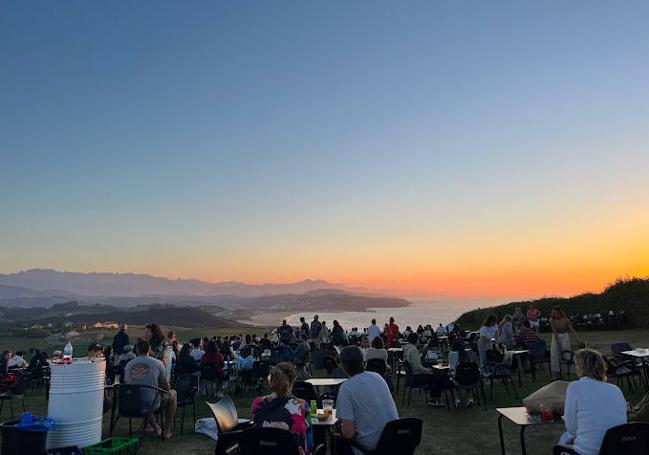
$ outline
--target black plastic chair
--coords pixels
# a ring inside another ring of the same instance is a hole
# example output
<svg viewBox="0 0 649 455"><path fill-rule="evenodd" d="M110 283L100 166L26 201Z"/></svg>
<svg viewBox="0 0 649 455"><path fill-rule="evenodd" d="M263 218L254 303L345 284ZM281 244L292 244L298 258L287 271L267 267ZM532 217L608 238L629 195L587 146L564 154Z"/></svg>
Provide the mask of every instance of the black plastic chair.
<svg viewBox="0 0 649 455"><path fill-rule="evenodd" d="M571 448L563 446L557 445L555 445L553 449L553 455L580 455L578 452Z"/></svg>
<svg viewBox="0 0 649 455"><path fill-rule="evenodd" d="M453 377L453 382L461 389L469 390L477 403L480 404L481 400L481 393L482 395L482 402L486 405L486 398L482 381L481 373L478 364L474 362L461 362L456 366L455 373Z"/></svg>
<svg viewBox="0 0 649 455"><path fill-rule="evenodd" d="M352 442L351 445L366 455L392 455L396 454L403 455L413 455L421 440L423 420L415 418L404 418L390 422L385 426L375 449L369 450L358 445Z"/></svg>
<svg viewBox="0 0 649 455"><path fill-rule="evenodd" d="M110 424L110 435L112 436L114 428L120 417L128 417L129 421L129 437L132 437L132 418L142 418L144 422L142 430L146 431L146 421L148 417L157 414L160 416L161 437L164 441L164 417L162 409L163 398L168 392L156 386L129 384L114 384L114 388ZM154 397L152 403L144 402L145 398L143 392L147 390L153 391Z"/></svg>
<svg viewBox="0 0 649 455"><path fill-rule="evenodd" d="M182 375L177 378L174 388L177 394L177 407L182 408L182 412L180 434L183 434L186 408L191 405L193 413L193 423L196 424L196 409L195 396L199 387L199 379L198 375ZM175 426L175 420L174 422L174 428Z"/></svg>
<svg viewBox="0 0 649 455"><path fill-rule="evenodd" d="M509 395L509 388L508 384L511 385L515 397L518 398L518 394L511 373L511 369L506 365L502 363L498 363L487 361L483 367L483 377L489 380L490 400L493 400L493 388L496 381L500 381Z"/></svg>
<svg viewBox="0 0 649 455"><path fill-rule="evenodd" d="M634 422L621 425L609 429L605 434L599 454L602 455L645 455L649 454L649 424L645 423Z"/></svg>
<svg viewBox="0 0 649 455"><path fill-rule="evenodd" d="M411 397L413 389L424 390L428 390L429 388L431 375L427 374L413 374L412 370L407 362L404 361L403 366L405 370L405 375L404 387L402 397L402 407L406 402L406 394L407 396L407 406L410 406Z"/></svg>
<svg viewBox="0 0 649 455"><path fill-rule="evenodd" d="M200 380L204 385L203 389L205 393L210 395L216 397L218 393L221 389L223 381L223 373L219 371L216 365L210 364L201 364L200 373ZM184 374L179 377L186 376Z"/></svg>
<svg viewBox="0 0 649 455"><path fill-rule="evenodd" d="M575 364L574 361L574 352L569 350L561 351L559 359L559 365L560 369L559 374L560 379L563 379L563 370L565 366L566 371L568 378L570 375L570 371L572 367L573 369Z"/></svg>
<svg viewBox="0 0 649 455"><path fill-rule="evenodd" d="M243 431L251 427L252 422L247 420L239 423L237 411L233 401L230 397L226 395L217 402L213 403L206 402L215 420L219 436L216 444L215 454L226 454L238 446L239 438Z"/></svg>
<svg viewBox="0 0 649 455"><path fill-rule="evenodd" d="M291 431L275 428L252 428L243 432L239 441L239 445L240 455L297 455L300 453L296 437Z"/></svg>
<svg viewBox="0 0 649 455"><path fill-rule="evenodd" d="M12 385L4 384L0 384L0 414L1 414L5 401L9 402L12 420L14 417L13 399L17 399L21 400L23 412L25 411L25 393L29 383L27 376L20 374L16 374L16 380Z"/></svg>
<svg viewBox="0 0 649 455"><path fill-rule="evenodd" d="M538 341L525 343L523 347L530 351L528 355L530 361L532 366L532 381L534 382L536 378L537 367L540 366L547 365L549 371L549 367L551 363L551 358L545 340L536 340Z"/></svg>
<svg viewBox="0 0 649 455"><path fill-rule="evenodd" d="M302 381L296 381L293 385L292 392L294 396L301 399L306 401L308 403L315 400L318 404L319 407L321 407L321 400L315 390L315 387L310 383Z"/></svg>

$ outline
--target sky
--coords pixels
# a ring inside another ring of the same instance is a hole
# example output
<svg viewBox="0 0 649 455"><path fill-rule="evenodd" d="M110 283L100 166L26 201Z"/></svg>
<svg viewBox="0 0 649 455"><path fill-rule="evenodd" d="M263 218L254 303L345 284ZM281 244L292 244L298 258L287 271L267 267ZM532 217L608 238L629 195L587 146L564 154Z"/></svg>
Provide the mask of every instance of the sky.
<svg viewBox="0 0 649 455"><path fill-rule="evenodd" d="M649 2L391 1L64 2L5 0L0 5L0 273L39 267L73 271L136 272L213 281L284 282L313 278L412 295L520 296L565 295L600 289L620 277L649 275L649 26Z"/></svg>

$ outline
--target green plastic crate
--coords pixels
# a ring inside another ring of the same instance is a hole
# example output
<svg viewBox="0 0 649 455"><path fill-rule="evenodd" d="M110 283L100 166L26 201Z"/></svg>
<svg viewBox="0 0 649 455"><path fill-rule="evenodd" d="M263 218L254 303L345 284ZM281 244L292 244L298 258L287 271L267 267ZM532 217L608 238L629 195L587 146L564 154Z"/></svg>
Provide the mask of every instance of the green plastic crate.
<svg viewBox="0 0 649 455"><path fill-rule="evenodd" d="M134 455L138 452L138 438L113 437L103 440L96 444L83 449L84 455Z"/></svg>

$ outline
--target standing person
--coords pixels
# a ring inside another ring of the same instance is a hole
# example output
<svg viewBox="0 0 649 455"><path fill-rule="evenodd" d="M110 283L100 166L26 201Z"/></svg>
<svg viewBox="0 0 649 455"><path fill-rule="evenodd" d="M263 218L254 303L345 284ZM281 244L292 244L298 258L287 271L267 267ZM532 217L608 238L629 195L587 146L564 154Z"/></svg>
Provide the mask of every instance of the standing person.
<svg viewBox="0 0 649 455"><path fill-rule="evenodd" d="M341 385L338 393L336 415L341 421L341 433L343 440L351 441L369 451L374 451L386 424L399 418L395 403L385 380L377 373L364 371L363 362L363 356L359 348L354 346L347 346L341 353L341 361L343 369L351 377ZM344 455L346 448L341 440L338 445L342 447L336 452ZM354 450L355 455L360 451Z"/></svg>
<svg viewBox="0 0 649 455"><path fill-rule="evenodd" d="M496 315L492 313L486 317L479 331L478 348L481 368L487 359L486 352L490 350L492 340L496 335L498 327L498 320Z"/></svg>
<svg viewBox="0 0 649 455"><path fill-rule="evenodd" d="M128 326L125 323L120 326L119 332L114 336L112 344L113 352L114 356L118 357L120 355L124 353L124 346L129 345L130 341L129 337L127 333Z"/></svg>
<svg viewBox="0 0 649 455"><path fill-rule="evenodd" d="M399 327L395 322L395 321L394 317L390 317L388 327L388 337L387 344L388 348L392 346L393 342L398 338L399 334Z"/></svg>
<svg viewBox="0 0 649 455"><path fill-rule="evenodd" d="M514 313L512 316L512 321L514 332L517 333L521 330L523 322L524 321L526 320L525 314L521 311L521 307L516 305Z"/></svg>
<svg viewBox="0 0 649 455"><path fill-rule="evenodd" d="M500 323L498 327L497 338L498 342L503 344L507 350L513 350L514 340L512 319L510 315L505 315L503 319Z"/></svg>
<svg viewBox="0 0 649 455"><path fill-rule="evenodd" d="M160 429L152 415L148 419L148 424L158 433L164 430L164 436L166 440L172 437L170 428L175 416L176 408L176 391L171 389L166 374L166 370L164 364L160 361L150 356L151 349L148 341L141 339L136 343L136 348L138 356L127 364L124 371L124 382L128 384L147 385L160 388L166 391L162 396L162 401L159 405L165 411L164 429ZM158 394L155 390L145 389L141 392L145 407L152 408L159 404L156 402Z"/></svg>
<svg viewBox="0 0 649 455"><path fill-rule="evenodd" d="M310 334L310 327L308 323L306 322L304 317L300 317L300 324L301 322L300 331L300 335L301 335L299 339L302 339L303 336L306 336L306 338L309 338Z"/></svg>
<svg viewBox="0 0 649 455"><path fill-rule="evenodd" d="M439 323L439 325L435 332L438 335L446 335L448 332L446 328L444 327L442 323Z"/></svg>
<svg viewBox="0 0 649 455"><path fill-rule="evenodd" d="M277 328L277 333L279 337L280 342L287 344L291 344L293 337L293 331L292 327L288 324L286 320L283 320L281 326Z"/></svg>
<svg viewBox="0 0 649 455"><path fill-rule="evenodd" d="M322 325L321 340L322 344L327 344L327 345L331 343L331 331L327 325L326 326L326 321L322 321Z"/></svg>
<svg viewBox="0 0 649 455"><path fill-rule="evenodd" d="M541 315L541 311L535 308L534 303L530 303L530 306L526 313L527 319L530 323L531 328L538 333L539 331L539 320Z"/></svg>
<svg viewBox="0 0 649 455"><path fill-rule="evenodd" d="M335 346L343 346L341 347L347 346L348 342L347 336L343 328L336 319L333 322L332 341Z"/></svg>
<svg viewBox="0 0 649 455"><path fill-rule="evenodd" d="M617 386L607 383L606 370L606 364L600 353L594 350L584 349L575 352L575 371L579 380L571 382L568 386L566 394L564 416L566 431L559 441L561 445L568 446L576 451L581 455L598 455L605 434L610 428L627 423L627 403L621 391Z"/></svg>
<svg viewBox="0 0 649 455"><path fill-rule="evenodd" d="M319 316L316 314L314 316L310 326L310 336L313 343L315 343L316 348L319 349L320 345L320 341L322 329L322 325L319 320Z"/></svg>
<svg viewBox="0 0 649 455"><path fill-rule="evenodd" d="M368 338L370 343L372 342L374 338L382 336L381 335L381 331L379 327L378 327L376 323L376 319L371 319L371 324L368 328Z"/></svg>
<svg viewBox="0 0 649 455"><path fill-rule="evenodd" d="M145 328L145 339L149 342L151 349L150 356L160 361L165 365L165 369L171 362L167 349L166 338L163 330L161 326L154 323L150 323Z"/></svg>
<svg viewBox="0 0 649 455"><path fill-rule="evenodd" d="M560 365L561 353L564 351L571 351L571 344L570 333L572 333L577 340L577 335L570 321L560 307L557 306L552 309L550 325L552 330L551 357L551 369L554 377L559 379L561 370Z"/></svg>

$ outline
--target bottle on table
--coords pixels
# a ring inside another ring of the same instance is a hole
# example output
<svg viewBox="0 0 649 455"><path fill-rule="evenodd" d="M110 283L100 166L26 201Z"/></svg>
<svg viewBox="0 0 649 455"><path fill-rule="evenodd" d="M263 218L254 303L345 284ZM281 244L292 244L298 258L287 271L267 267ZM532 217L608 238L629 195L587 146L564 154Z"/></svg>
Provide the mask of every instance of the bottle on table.
<svg viewBox="0 0 649 455"><path fill-rule="evenodd" d="M63 353L63 363L68 363L66 364L72 363L73 353L73 347L71 341L68 341L64 348Z"/></svg>

